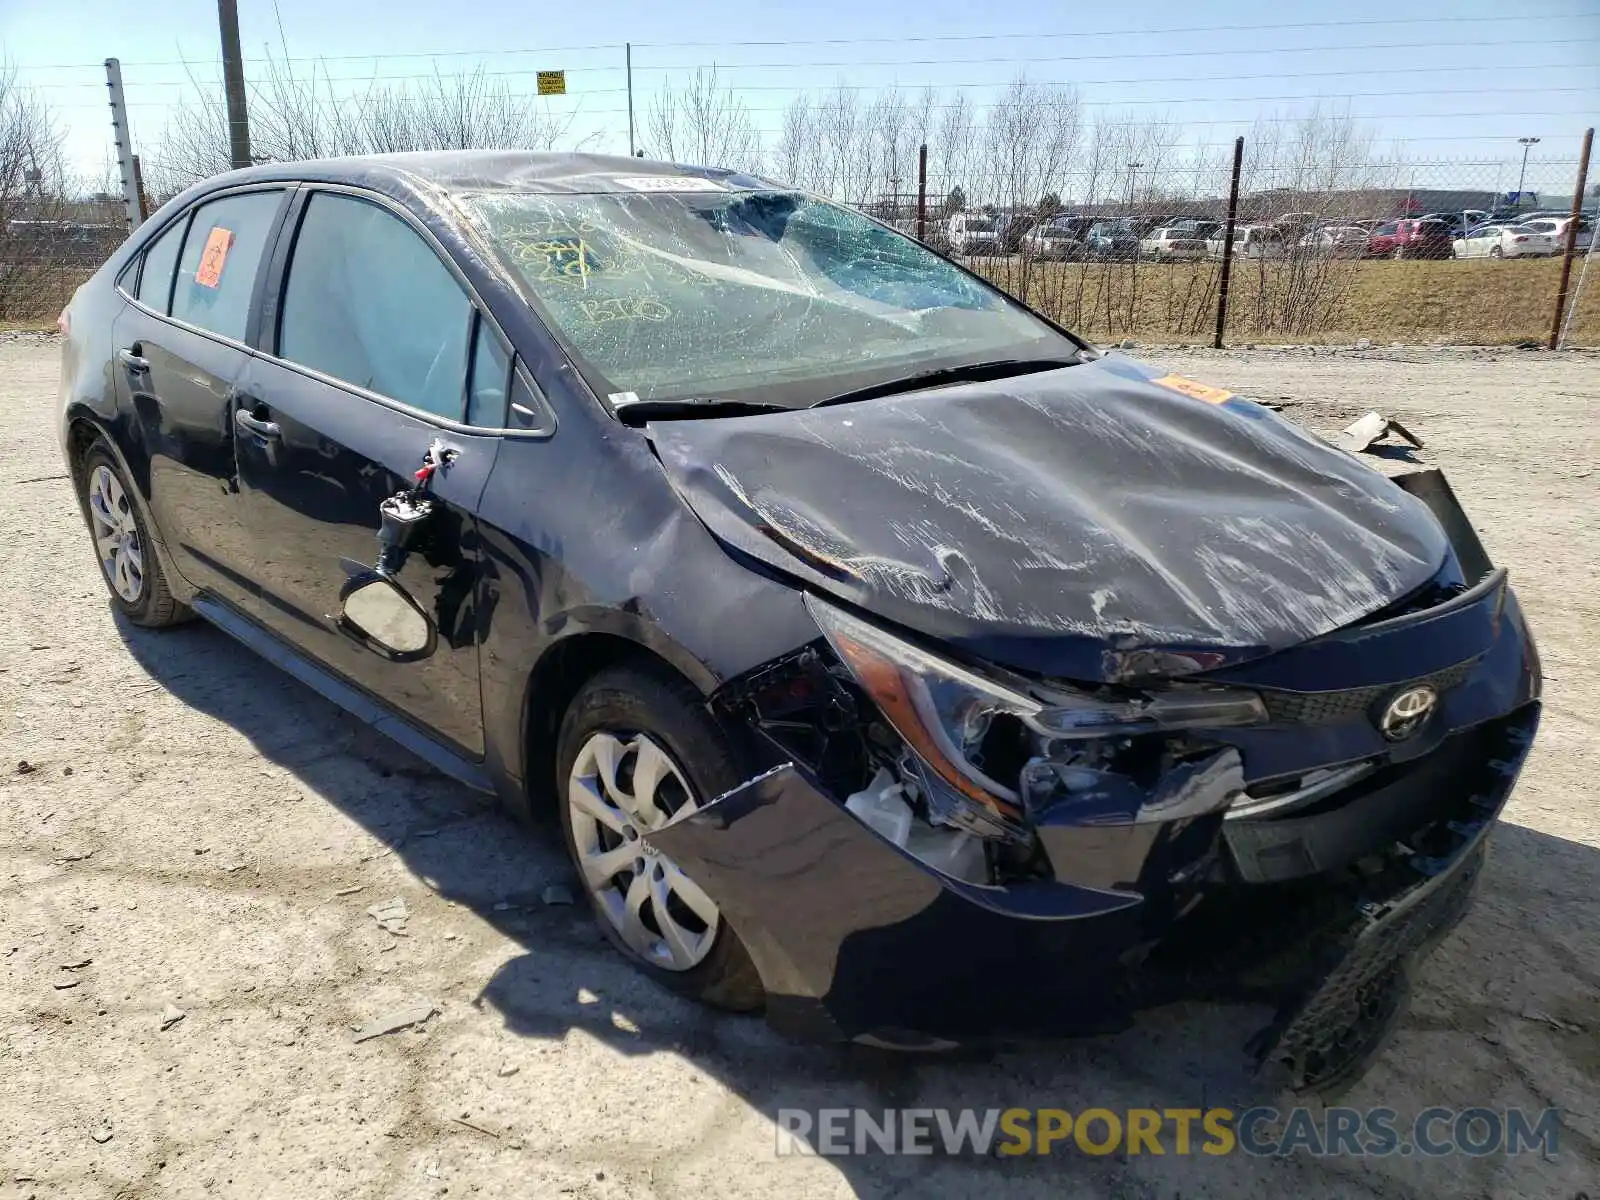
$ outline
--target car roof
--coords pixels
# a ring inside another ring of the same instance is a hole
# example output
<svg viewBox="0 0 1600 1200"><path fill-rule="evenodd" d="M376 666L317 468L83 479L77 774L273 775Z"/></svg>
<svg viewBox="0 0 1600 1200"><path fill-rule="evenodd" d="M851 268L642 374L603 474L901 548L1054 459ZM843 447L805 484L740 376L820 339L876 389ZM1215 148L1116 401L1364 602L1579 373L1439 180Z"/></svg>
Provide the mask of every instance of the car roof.
<svg viewBox="0 0 1600 1200"><path fill-rule="evenodd" d="M341 157L262 165L220 175L206 182L209 188L261 181L309 181L349 184L389 192L415 189L420 185L448 193L509 192L566 193L621 193L674 190L670 181L683 180L683 190L703 189L708 182L732 190L764 190L784 187L766 178L730 170L622 156L576 153L543 153L509 150L454 150Z"/></svg>

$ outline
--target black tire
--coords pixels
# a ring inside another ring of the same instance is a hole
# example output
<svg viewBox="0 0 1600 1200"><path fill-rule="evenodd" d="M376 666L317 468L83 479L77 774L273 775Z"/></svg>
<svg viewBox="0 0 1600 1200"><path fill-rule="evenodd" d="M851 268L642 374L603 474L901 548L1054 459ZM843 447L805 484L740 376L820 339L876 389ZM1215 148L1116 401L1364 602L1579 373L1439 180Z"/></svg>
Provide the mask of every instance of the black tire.
<svg viewBox="0 0 1600 1200"><path fill-rule="evenodd" d="M1503 252L1501 247L1496 246L1490 248L1489 257L1498 259L1503 257Z"/></svg>
<svg viewBox="0 0 1600 1200"><path fill-rule="evenodd" d="M620 735L646 734L665 750L687 779L702 804L744 782L753 772L744 771L740 752L705 710L703 699L690 685L663 669L625 664L602 670L581 688L563 718L557 745L555 784L564 843L583 885L567 794L569 779L580 750L591 736L602 731ZM627 944L586 887L596 922L611 942L637 968L667 988L717 1008L750 1012L762 1008L766 996L751 957L724 916L719 922L715 939L707 958L687 971L668 970L646 960Z"/></svg>
<svg viewBox="0 0 1600 1200"><path fill-rule="evenodd" d="M96 562L113 606L133 624L148 628L164 628L192 620L196 614L174 597L169 587L142 508L134 499L137 491L102 438L93 444L83 458L74 481L93 544L96 525L90 510L90 482L99 468L108 469L127 499L127 514L136 530L143 566L141 583L136 599L130 600L117 592L96 551Z"/></svg>

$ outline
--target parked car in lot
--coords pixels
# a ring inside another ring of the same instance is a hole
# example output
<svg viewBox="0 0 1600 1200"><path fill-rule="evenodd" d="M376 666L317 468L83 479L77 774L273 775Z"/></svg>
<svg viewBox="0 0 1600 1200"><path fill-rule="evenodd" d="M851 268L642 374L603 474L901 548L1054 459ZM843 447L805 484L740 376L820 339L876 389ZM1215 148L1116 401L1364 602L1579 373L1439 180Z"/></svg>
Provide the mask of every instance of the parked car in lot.
<svg viewBox="0 0 1600 1200"><path fill-rule="evenodd" d="M1034 258L1060 260L1080 260L1088 257L1088 232L1094 222L1092 218L1077 216L1058 216L1034 226L1022 239L1023 249Z"/></svg>
<svg viewBox="0 0 1600 1200"><path fill-rule="evenodd" d="M1367 231L1358 226L1342 225L1329 225L1312 230L1299 239L1297 245L1302 253L1330 257L1360 257L1365 254L1368 241Z"/></svg>
<svg viewBox="0 0 1600 1200"><path fill-rule="evenodd" d="M1205 257L1206 252L1206 241L1193 226L1169 226L1154 230L1138 242L1139 257L1155 260L1194 259Z"/></svg>
<svg viewBox="0 0 1600 1200"><path fill-rule="evenodd" d="M1369 233L1363 256L1367 258L1394 258L1401 243L1400 221L1388 221L1380 224Z"/></svg>
<svg viewBox="0 0 1600 1200"><path fill-rule="evenodd" d="M1461 917L1539 717L1540 664L1517 601L1436 470L1391 479L1250 400L1093 347L907 238L859 213L750 175L634 158L490 151L276 163L206 179L164 206L79 289L61 317L60 432L65 462L118 620L156 629L199 615L458 779L522 812L549 807L600 931L651 980L720 1007L755 1010L795 1036L917 1048L1118 1028L1145 1009L1192 997L1264 1005L1274 1015L1251 1049L1301 1088L1335 1087L1364 1066L1402 1014L1411 968Z"/></svg>
<svg viewBox="0 0 1600 1200"><path fill-rule="evenodd" d="M1233 252L1235 258L1254 259L1275 259L1285 257L1285 244L1282 232L1276 226L1255 224L1251 225L1236 225ZM1225 246L1225 228L1220 226L1212 231L1206 241L1206 252L1209 257L1222 258Z"/></svg>
<svg viewBox="0 0 1600 1200"><path fill-rule="evenodd" d="M969 212L954 214L948 218L946 233L948 244L954 253L966 255L987 255L1000 253L1000 226L998 218L987 214Z"/></svg>
<svg viewBox="0 0 1600 1200"><path fill-rule="evenodd" d="M1312 227L1326 219L1327 214L1295 211L1281 214L1269 222L1284 235L1287 244L1296 240Z"/></svg>
<svg viewBox="0 0 1600 1200"><path fill-rule="evenodd" d="M1444 222L1431 219L1406 219L1397 222L1392 257L1400 259L1442 259L1451 257L1453 240L1448 227ZM1369 238L1369 255L1371 242Z"/></svg>
<svg viewBox="0 0 1600 1200"><path fill-rule="evenodd" d="M1130 222L1120 219L1097 222L1090 227L1087 240L1091 256L1098 259L1127 260L1135 258L1139 250L1139 240Z"/></svg>
<svg viewBox="0 0 1600 1200"><path fill-rule="evenodd" d="M1530 218L1517 227L1551 239L1553 253L1563 253L1572 219L1570 215L1557 218L1548 217ZM1589 249L1593 234L1593 224L1587 216L1578 218L1579 223L1574 242L1576 251L1584 252Z"/></svg>
<svg viewBox="0 0 1600 1200"><path fill-rule="evenodd" d="M1547 256L1553 253L1555 244L1550 236L1518 225L1485 224L1468 231L1464 236L1453 241L1453 252L1455 258L1471 258L1478 257L1501 258Z"/></svg>

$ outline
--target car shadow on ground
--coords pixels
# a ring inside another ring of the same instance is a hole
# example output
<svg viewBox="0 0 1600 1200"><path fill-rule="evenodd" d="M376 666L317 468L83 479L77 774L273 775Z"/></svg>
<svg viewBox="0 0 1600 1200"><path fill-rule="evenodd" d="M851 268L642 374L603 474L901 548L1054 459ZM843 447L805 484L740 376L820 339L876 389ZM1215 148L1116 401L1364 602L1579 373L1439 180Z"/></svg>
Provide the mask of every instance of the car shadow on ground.
<svg viewBox="0 0 1600 1200"><path fill-rule="evenodd" d="M556 883L580 895L554 827L525 829L491 801L455 783L202 622L158 633L117 624L132 656L178 699L241 732L259 753L388 844L423 885L481 918L522 948L484 981L474 1001L520 1037L560 1041L578 1030L625 1056L677 1054L777 1124L782 1111L862 1106L867 1109L952 1108L1232 1108L1284 1102L1252 1069L1242 1047L1270 1014L1265 1010L1187 1003L1149 1012L1128 1032L1088 1039L926 1055L798 1045L775 1035L759 1018L718 1013L681 999L634 971L600 935L586 906L543 903L544 890ZM1594 994L1600 984L1600 934L1591 923L1567 923L1556 936L1548 918L1533 918L1556 879L1564 897L1600 894L1600 855L1590 848L1513 825L1502 825L1483 887L1496 915L1484 918L1485 894L1470 921L1499 920L1493 939L1541 940ZM976 1158L887 1156L870 1150L832 1162L858 1196L967 1191L995 1164ZM1006 1160L1006 1180L1033 1178L1044 1195L1069 1177L1090 1191L1132 1195L1117 1181L1132 1161L1125 1154ZM1217 1160L1170 1158L1138 1165L1156 1170L1161 1194L1190 1194L1188 1171L1215 1170ZM1449 983L1450 996L1481 997L1496 968L1472 959ZM1443 1084L1418 1103L1482 1104L1484 1095L1441 1095ZM1460 1013L1443 1019L1443 1028L1473 1028L1473 1000L1462 999ZM1402 1027L1433 1028L1442 1018L1415 1013ZM750 1160L769 1153L763 1141L749 1141ZM1402 1107L1408 1098L1385 1096L1364 1101ZM752 1121L742 1138L772 1137ZM937 1190L927 1172L942 1172Z"/></svg>

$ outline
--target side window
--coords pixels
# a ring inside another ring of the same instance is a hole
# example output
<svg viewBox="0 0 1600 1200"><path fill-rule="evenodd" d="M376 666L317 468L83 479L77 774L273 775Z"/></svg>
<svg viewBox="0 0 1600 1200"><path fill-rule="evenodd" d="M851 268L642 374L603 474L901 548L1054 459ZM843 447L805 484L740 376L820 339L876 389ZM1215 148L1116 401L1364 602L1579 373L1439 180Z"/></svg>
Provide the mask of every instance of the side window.
<svg viewBox="0 0 1600 1200"><path fill-rule="evenodd" d="M257 269L284 192L279 190L238 194L202 204L194 213L180 260L172 297L171 316L234 340L244 340Z"/></svg>
<svg viewBox="0 0 1600 1200"><path fill-rule="evenodd" d="M168 312L174 268L183 242L184 231L188 223L187 216L177 220L169 229L162 233L144 253L144 263L139 279L137 297L140 302L163 315Z"/></svg>
<svg viewBox="0 0 1600 1200"><path fill-rule="evenodd" d="M505 426L511 358L509 350L491 324L480 316L477 321L466 418L468 424L489 428L500 428Z"/></svg>
<svg viewBox="0 0 1600 1200"><path fill-rule="evenodd" d="M376 204L345 195L323 192L312 196L298 231L282 303L277 353L281 357L441 417L462 420L473 310L467 295L429 244L407 223Z"/></svg>

